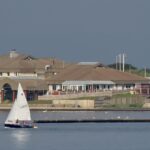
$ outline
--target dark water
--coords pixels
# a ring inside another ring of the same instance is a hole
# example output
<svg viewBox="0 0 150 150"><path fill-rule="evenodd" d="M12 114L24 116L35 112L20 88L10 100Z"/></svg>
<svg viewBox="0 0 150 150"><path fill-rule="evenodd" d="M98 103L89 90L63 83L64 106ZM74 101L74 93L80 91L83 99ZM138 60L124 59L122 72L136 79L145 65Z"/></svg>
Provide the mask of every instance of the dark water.
<svg viewBox="0 0 150 150"><path fill-rule="evenodd" d="M0 128L0 149L3 150L63 150L150 150L150 123L74 123L62 124L64 123L57 124L51 123L53 124L37 124L39 129L5 129L2 124L7 116L8 112L0 112L0 119L1 123ZM113 118L117 117L142 118L150 118L150 112L90 112L44 112L46 113L40 112L32 112L32 119L57 118L64 118L70 119L78 117L82 118L89 117L99 117L99 118L108 116Z"/></svg>

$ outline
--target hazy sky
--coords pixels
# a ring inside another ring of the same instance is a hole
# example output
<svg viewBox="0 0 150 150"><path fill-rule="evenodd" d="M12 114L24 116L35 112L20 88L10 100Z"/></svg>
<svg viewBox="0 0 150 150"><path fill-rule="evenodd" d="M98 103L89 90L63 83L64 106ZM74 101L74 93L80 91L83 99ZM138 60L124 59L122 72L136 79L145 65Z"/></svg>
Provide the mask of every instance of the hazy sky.
<svg viewBox="0 0 150 150"><path fill-rule="evenodd" d="M114 63L117 54L125 52L127 55L126 62L139 67L150 67L150 0L0 0L0 54L3 54L14 48L18 51L22 53L30 54L34 56L43 57L43 56L60 58L69 61L99 61L105 64Z"/></svg>

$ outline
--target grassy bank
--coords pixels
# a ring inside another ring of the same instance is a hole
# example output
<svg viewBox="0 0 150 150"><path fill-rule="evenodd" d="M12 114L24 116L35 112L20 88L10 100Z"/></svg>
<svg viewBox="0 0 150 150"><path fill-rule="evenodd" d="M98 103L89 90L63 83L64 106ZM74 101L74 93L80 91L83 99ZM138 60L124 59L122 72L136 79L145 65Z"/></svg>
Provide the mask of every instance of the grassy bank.
<svg viewBox="0 0 150 150"><path fill-rule="evenodd" d="M139 109L143 107L144 99L145 98L139 95L127 93L122 93L124 94L117 94L112 96L112 99L115 99L117 101L117 100L120 101L115 103L111 105L107 105L104 107L108 108L121 109L129 109L127 108L132 109Z"/></svg>
<svg viewBox="0 0 150 150"><path fill-rule="evenodd" d="M122 93L120 94L115 94L111 97L114 98L128 98L139 97L139 95L132 94L128 93Z"/></svg>
<svg viewBox="0 0 150 150"><path fill-rule="evenodd" d="M114 110L121 109L142 109L143 108L143 104L128 104L130 105L124 104L121 105L117 104L113 104L111 105L104 105L103 108L105 109L109 108L107 109L116 109Z"/></svg>

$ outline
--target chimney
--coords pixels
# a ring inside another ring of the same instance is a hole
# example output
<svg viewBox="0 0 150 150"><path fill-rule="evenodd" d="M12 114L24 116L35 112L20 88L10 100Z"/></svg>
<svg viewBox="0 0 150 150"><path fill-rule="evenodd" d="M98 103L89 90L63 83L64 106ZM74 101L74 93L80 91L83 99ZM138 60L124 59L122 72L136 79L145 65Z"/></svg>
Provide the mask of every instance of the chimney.
<svg viewBox="0 0 150 150"><path fill-rule="evenodd" d="M12 51L11 49L9 54L10 58L14 58L18 57L19 54L16 52L16 49L12 49Z"/></svg>

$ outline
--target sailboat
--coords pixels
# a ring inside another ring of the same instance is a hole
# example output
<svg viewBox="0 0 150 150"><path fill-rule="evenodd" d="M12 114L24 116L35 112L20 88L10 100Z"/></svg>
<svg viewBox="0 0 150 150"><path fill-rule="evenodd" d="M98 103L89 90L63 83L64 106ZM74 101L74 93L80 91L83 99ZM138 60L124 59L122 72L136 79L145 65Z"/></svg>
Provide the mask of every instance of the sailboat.
<svg viewBox="0 0 150 150"><path fill-rule="evenodd" d="M20 83L19 82L18 87L17 97L16 100L14 102L10 111L4 125L5 127L16 128L35 128L35 127L32 120L31 121L31 116L29 107L24 93L22 87Z"/></svg>

